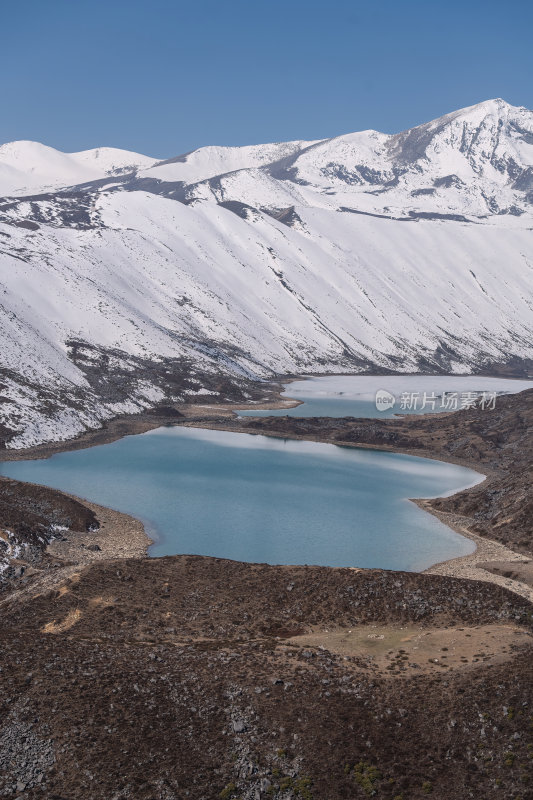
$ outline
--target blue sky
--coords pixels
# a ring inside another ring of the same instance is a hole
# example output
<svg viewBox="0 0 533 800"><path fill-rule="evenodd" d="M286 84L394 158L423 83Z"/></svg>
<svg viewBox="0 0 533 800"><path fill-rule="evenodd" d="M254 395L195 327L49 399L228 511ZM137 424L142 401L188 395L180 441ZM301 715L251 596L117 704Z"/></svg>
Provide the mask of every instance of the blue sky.
<svg viewBox="0 0 533 800"><path fill-rule="evenodd" d="M107 144L167 158L206 144L236 145L269 141L322 138L369 127L392 133L493 96L533 109L533 4L528 0L500 2L469 0L382 2L295 0L149 0L4 0L1 13L0 42L3 69L0 90L0 142L30 138L69 152Z"/></svg>

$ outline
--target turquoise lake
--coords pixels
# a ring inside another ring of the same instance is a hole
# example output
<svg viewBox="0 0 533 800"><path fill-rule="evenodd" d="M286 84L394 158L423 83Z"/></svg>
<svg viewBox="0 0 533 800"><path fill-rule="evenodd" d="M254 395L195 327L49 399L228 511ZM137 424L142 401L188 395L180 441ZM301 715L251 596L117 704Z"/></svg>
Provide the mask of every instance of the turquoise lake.
<svg viewBox="0 0 533 800"><path fill-rule="evenodd" d="M206 555L253 562L374 567L419 571L437 562L473 552L474 545L407 500L411 497L442 496L482 480L480 474L454 465L395 454L242 434L170 426L94 448L57 454L48 459L1 463L0 473L13 478L48 485L141 518L155 542L149 551L152 556L183 553Z"/></svg>

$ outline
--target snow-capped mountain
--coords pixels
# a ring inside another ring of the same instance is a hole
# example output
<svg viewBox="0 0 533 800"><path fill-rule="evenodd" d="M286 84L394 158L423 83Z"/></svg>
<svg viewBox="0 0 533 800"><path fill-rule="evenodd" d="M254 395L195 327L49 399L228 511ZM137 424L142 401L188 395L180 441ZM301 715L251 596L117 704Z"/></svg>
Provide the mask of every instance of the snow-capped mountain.
<svg viewBox="0 0 533 800"><path fill-rule="evenodd" d="M158 160L135 153L114 148L105 147L76 153L64 153L36 142L18 141L0 145L0 196L18 196L44 192L109 177L135 173L138 169L152 167Z"/></svg>
<svg viewBox="0 0 533 800"><path fill-rule="evenodd" d="M0 146L0 334L2 338L0 409L11 447L75 434L113 415L206 390L207 375L254 378L289 373L374 370L470 372L512 360L533 359L533 112L494 99L393 136L368 130L324 140L239 147L206 147L165 161L107 148L68 155L29 141Z"/></svg>

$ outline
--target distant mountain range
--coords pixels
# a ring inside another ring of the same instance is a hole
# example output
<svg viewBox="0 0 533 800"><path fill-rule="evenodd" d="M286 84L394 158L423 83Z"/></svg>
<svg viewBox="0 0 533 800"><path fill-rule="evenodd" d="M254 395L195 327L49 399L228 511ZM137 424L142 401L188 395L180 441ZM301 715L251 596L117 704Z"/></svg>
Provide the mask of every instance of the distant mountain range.
<svg viewBox="0 0 533 800"><path fill-rule="evenodd" d="M119 413L137 411L157 403L226 390L233 382L290 373L375 370L469 372L533 360L533 112L492 99L393 136L369 130L318 141L235 147L205 147L165 161L107 147L68 155L34 142L15 142L0 146L0 427L9 448L73 436ZM215 383L220 374L228 377L223 389Z"/></svg>

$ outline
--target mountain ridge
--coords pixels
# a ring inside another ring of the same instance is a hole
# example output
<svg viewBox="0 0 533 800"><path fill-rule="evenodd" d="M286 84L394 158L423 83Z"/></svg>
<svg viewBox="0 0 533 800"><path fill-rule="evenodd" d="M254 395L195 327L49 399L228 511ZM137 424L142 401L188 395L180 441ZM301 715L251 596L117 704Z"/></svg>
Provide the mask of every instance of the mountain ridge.
<svg viewBox="0 0 533 800"><path fill-rule="evenodd" d="M4 346L0 363L0 425L5 426L7 447L19 447L76 435L118 414L133 413L158 403L202 396L215 374L226 374L235 387L280 374L313 372L404 371L472 372L533 360L533 112L494 99L452 113L398 134L364 131L326 139L229 148L207 147L163 161L106 147L67 155L44 147L0 148L0 332ZM5 192L4 176L20 182L14 193Z"/></svg>

